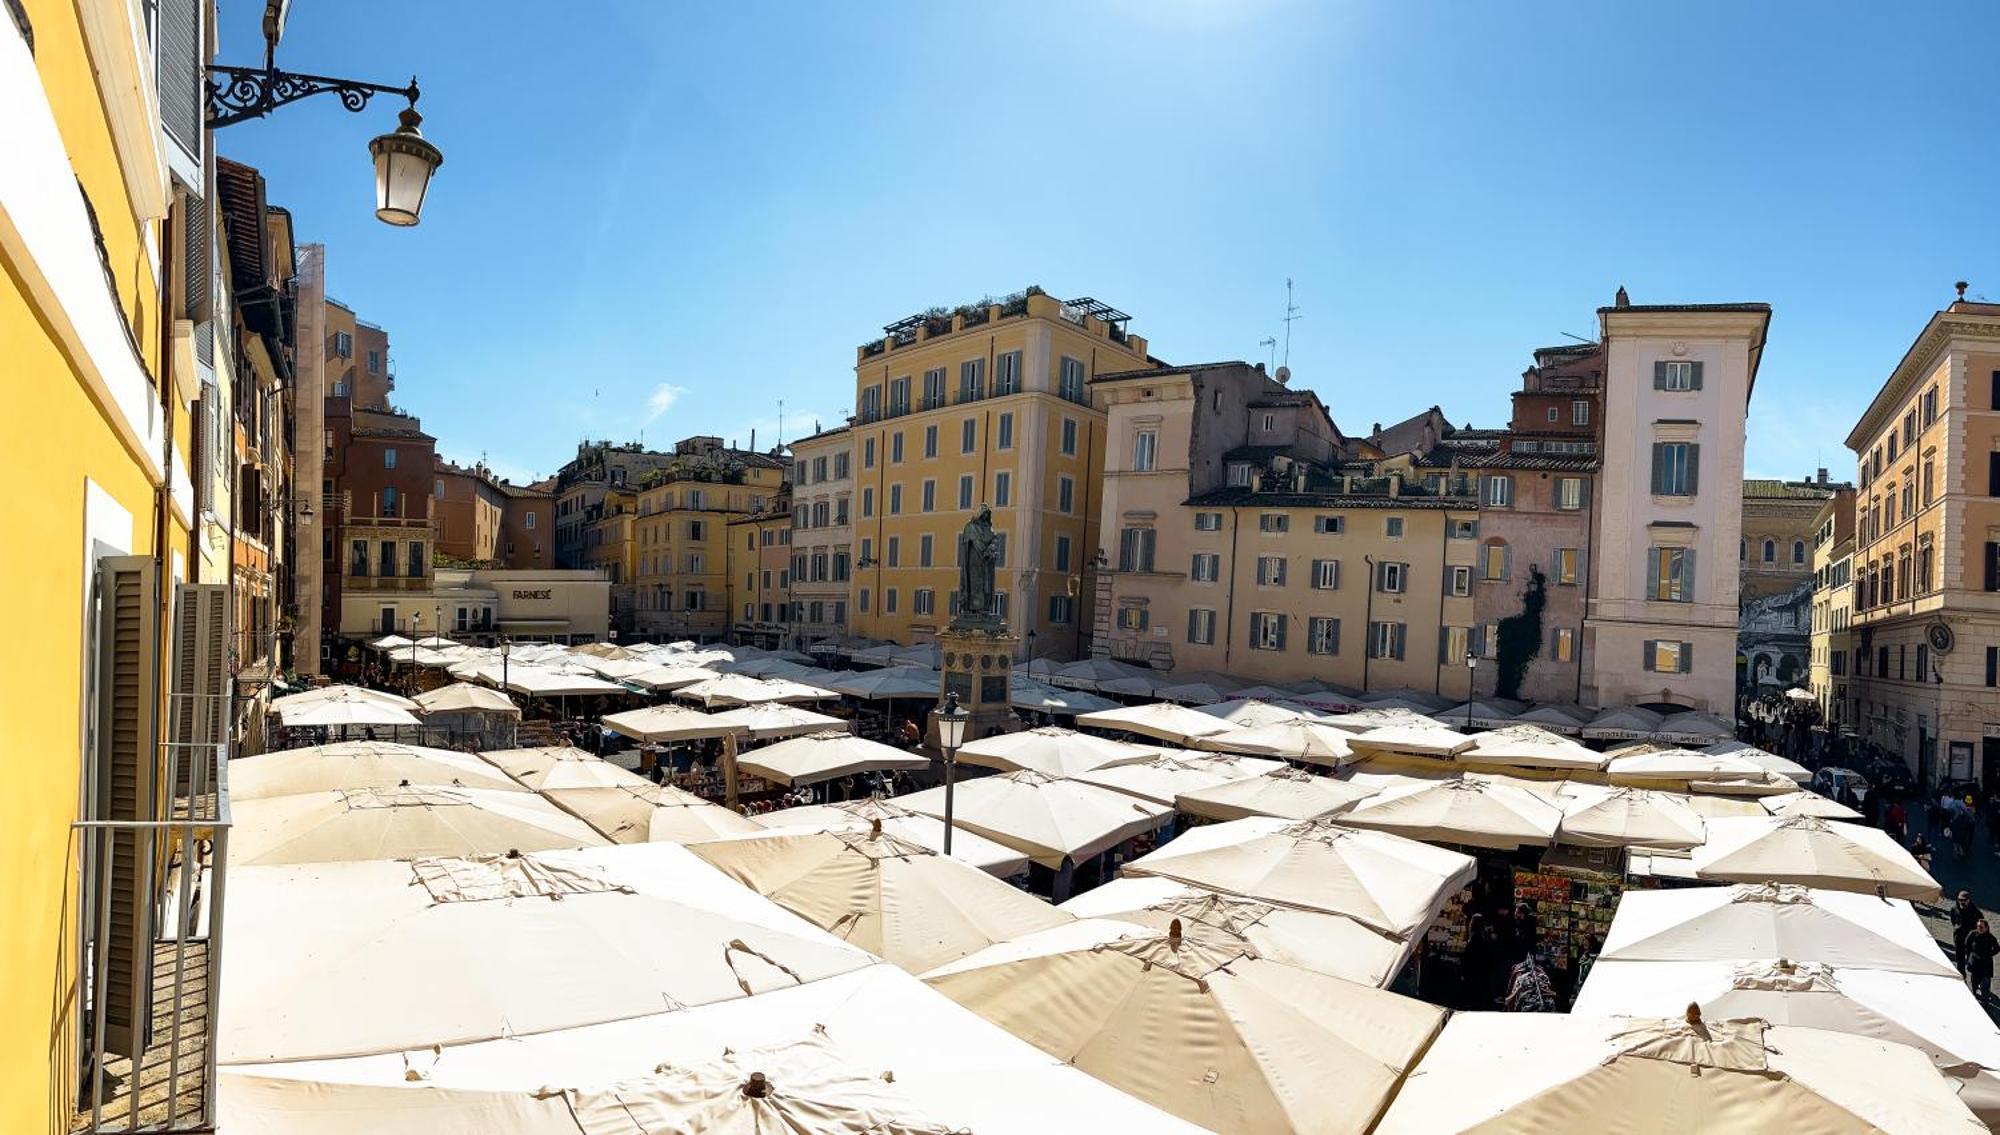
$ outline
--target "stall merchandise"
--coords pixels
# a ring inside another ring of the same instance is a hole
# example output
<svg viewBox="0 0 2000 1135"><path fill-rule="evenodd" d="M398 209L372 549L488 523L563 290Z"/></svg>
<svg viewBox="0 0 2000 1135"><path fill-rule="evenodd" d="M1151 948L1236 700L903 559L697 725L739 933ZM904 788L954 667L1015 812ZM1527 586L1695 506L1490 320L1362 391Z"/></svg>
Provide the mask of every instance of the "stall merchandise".
<svg viewBox="0 0 2000 1135"><path fill-rule="evenodd" d="M1515 902L1528 904L1535 914L1539 951L1560 969L1599 950L1623 891L1624 849L1559 846L1544 853L1538 868L1516 867L1513 880Z"/></svg>

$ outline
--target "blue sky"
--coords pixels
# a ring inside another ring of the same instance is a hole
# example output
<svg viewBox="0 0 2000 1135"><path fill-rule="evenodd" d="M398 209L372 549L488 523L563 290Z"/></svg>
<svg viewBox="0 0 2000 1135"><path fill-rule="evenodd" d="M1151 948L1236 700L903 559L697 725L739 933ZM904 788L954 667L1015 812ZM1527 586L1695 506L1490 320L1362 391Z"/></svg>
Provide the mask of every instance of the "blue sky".
<svg viewBox="0 0 2000 1135"><path fill-rule="evenodd" d="M586 436L665 443L696 432L762 445L803 432L851 410L853 347L898 316L1037 283L1061 297L1091 295L1122 308L1168 361L1268 357L1259 340L1283 334L1284 279L1297 281L1290 365L1353 433L1439 402L1454 421L1500 425L1531 348L1594 332L1594 312L1623 283L1637 302L1770 301L1775 322L1751 409L1748 473L1798 477L1819 464L1846 471L1845 432L1956 278L2000 299L1990 55L2000 17L1987 6L1340 4L1246 0L988 4L722 4L318 1L298 4L278 59L288 69L393 81L420 74L426 132L447 154L418 230L374 222L366 139L394 124L393 99L351 116L327 96L222 133L221 152L262 168L305 239L329 245L330 291L391 331L402 404L460 461L481 456L514 477L553 472ZM223 60L254 61L260 3L225 0Z"/></svg>

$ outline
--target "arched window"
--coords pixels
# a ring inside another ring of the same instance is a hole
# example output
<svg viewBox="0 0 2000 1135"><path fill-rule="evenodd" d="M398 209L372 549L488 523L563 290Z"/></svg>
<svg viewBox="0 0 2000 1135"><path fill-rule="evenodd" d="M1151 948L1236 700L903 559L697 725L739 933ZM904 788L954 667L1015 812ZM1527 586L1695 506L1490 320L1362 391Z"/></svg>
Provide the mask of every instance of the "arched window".
<svg viewBox="0 0 2000 1135"><path fill-rule="evenodd" d="M1792 549L1792 562L1796 567L1806 564L1806 545L1802 539L1795 539Z"/></svg>
<svg viewBox="0 0 2000 1135"><path fill-rule="evenodd" d="M1774 540L1767 538L1762 543L1762 561L1767 564L1772 564L1776 562L1776 545Z"/></svg>

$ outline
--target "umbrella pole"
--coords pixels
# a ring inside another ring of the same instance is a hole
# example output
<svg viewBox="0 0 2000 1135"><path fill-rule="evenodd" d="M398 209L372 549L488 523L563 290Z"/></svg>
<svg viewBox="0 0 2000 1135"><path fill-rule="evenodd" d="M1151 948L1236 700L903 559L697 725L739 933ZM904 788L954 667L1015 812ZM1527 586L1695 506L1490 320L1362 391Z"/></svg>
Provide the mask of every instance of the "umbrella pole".
<svg viewBox="0 0 2000 1135"><path fill-rule="evenodd" d="M737 735L734 731L724 736L722 758L726 806L733 810L738 806Z"/></svg>

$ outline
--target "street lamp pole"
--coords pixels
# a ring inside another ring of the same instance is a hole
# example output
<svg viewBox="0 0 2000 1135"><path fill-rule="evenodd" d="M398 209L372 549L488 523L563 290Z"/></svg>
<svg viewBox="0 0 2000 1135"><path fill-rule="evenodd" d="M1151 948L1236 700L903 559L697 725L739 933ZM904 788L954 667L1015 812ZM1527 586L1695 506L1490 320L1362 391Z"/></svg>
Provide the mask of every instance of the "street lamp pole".
<svg viewBox="0 0 2000 1135"><path fill-rule="evenodd" d="M502 689L503 695L508 693L509 661L511 650L511 638L503 637L499 646L499 651L503 665L503 678Z"/></svg>
<svg viewBox="0 0 2000 1135"><path fill-rule="evenodd" d="M965 729L970 715L960 707L955 693L947 693L944 708L937 712L940 745L944 750L945 781L943 854L950 855L952 846L955 782L955 755L964 738Z"/></svg>
<svg viewBox="0 0 2000 1135"><path fill-rule="evenodd" d="M1472 727L1472 704L1474 699L1475 679L1477 660L1475 653L1468 648L1464 660L1468 676L1468 683L1466 713L1466 726L1468 733Z"/></svg>
<svg viewBox="0 0 2000 1135"><path fill-rule="evenodd" d="M411 613L410 620L412 633L411 654L411 668L409 679L412 691L415 687L417 641L422 623L421 611Z"/></svg>

